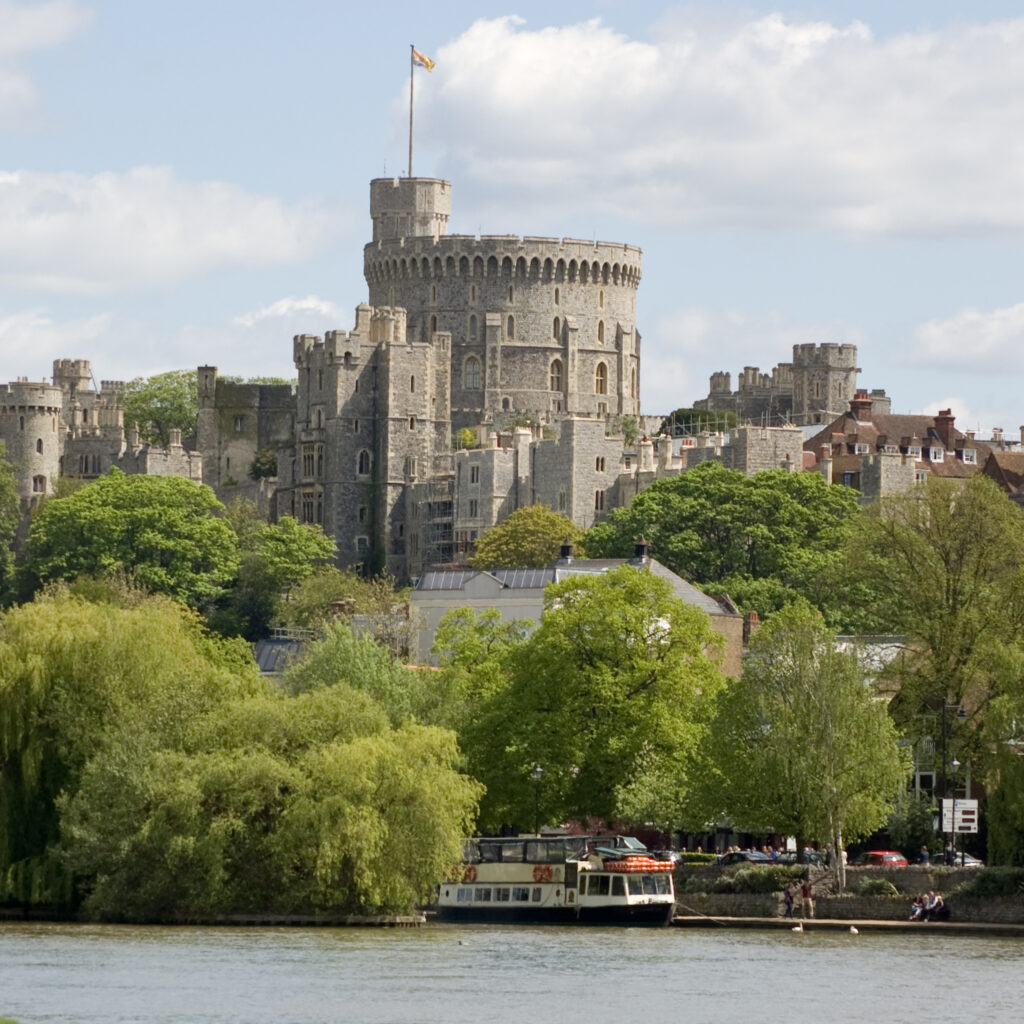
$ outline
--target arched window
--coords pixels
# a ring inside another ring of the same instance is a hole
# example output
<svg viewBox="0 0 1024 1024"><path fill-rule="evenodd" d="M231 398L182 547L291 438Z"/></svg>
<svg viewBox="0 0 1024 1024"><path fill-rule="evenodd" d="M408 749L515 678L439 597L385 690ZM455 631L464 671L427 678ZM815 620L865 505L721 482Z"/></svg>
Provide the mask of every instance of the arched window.
<svg viewBox="0 0 1024 1024"><path fill-rule="evenodd" d="M553 320L553 336L556 340L560 338L561 331L560 330L561 326L560 322L560 318L556 316Z"/></svg>
<svg viewBox="0 0 1024 1024"><path fill-rule="evenodd" d="M357 462L357 473L362 476L369 475L371 466L371 459L370 452L365 449L361 449L358 455Z"/></svg>
<svg viewBox="0 0 1024 1024"><path fill-rule="evenodd" d="M558 358L552 361L550 368L550 391L562 392L562 362Z"/></svg>
<svg viewBox="0 0 1024 1024"><path fill-rule="evenodd" d="M415 416L409 416L409 430L416 430L416 420Z"/></svg>
<svg viewBox="0 0 1024 1024"><path fill-rule="evenodd" d="M437 329L437 315L431 315L430 326L431 334L436 333Z"/></svg>
<svg viewBox="0 0 1024 1024"><path fill-rule="evenodd" d="M506 330L506 335L509 339L514 337L514 317L510 315L507 317Z"/></svg>
<svg viewBox="0 0 1024 1024"><path fill-rule="evenodd" d="M554 290L554 301L555 305L559 305L560 301L560 292L558 286Z"/></svg>
<svg viewBox="0 0 1024 1024"><path fill-rule="evenodd" d="M466 361L464 368L464 387L468 390L479 390L481 387L481 365L479 360L475 357L471 356Z"/></svg>
<svg viewBox="0 0 1024 1024"><path fill-rule="evenodd" d="M603 345L605 340L605 329L603 321L599 321L598 324L597 335L598 343Z"/></svg>
<svg viewBox="0 0 1024 1024"><path fill-rule="evenodd" d="M37 439L36 445L36 449L37 453L43 453L43 444L42 439Z"/></svg>
<svg viewBox="0 0 1024 1024"><path fill-rule="evenodd" d="M415 392L415 376L410 376L410 392L413 393Z"/></svg>
<svg viewBox="0 0 1024 1024"><path fill-rule="evenodd" d="M596 366L595 381L595 393L601 395L607 394L607 388L608 380L607 367L605 363L601 362Z"/></svg>
<svg viewBox="0 0 1024 1024"><path fill-rule="evenodd" d="M508 300L510 303L514 301L514 287L510 285L508 291Z"/></svg>
<svg viewBox="0 0 1024 1024"><path fill-rule="evenodd" d="M603 301L604 295L603 290L599 290L599 308L603 308Z"/></svg>
<svg viewBox="0 0 1024 1024"><path fill-rule="evenodd" d="M471 340L477 340L478 326L477 316L474 314L469 317L469 336Z"/></svg>
<svg viewBox="0 0 1024 1024"><path fill-rule="evenodd" d="M502 399L502 411L510 411L510 401L507 397Z"/></svg>

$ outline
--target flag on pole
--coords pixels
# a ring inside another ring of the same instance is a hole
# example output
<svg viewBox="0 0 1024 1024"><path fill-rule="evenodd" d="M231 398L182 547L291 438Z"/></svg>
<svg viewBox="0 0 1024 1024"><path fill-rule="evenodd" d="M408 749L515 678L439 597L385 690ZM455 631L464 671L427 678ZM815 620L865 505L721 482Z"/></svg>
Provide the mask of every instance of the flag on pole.
<svg viewBox="0 0 1024 1024"><path fill-rule="evenodd" d="M413 64L424 68L429 72L435 67L435 61L413 48L412 50Z"/></svg>

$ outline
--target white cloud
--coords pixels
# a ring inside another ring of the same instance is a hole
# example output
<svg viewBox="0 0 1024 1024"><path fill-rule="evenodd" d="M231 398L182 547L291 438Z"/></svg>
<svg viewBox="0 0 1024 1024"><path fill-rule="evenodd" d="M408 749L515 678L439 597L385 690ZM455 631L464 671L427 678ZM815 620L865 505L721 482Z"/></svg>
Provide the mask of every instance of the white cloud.
<svg viewBox="0 0 1024 1024"><path fill-rule="evenodd" d="M30 52L52 48L60 44L87 24L93 17L91 10L69 0L52 0L46 3L30 4L15 3L11 0L0 0L0 119L6 120L24 114L35 106L37 95L31 78L17 66L18 58Z"/></svg>
<svg viewBox="0 0 1024 1024"><path fill-rule="evenodd" d="M917 358L928 360L929 364L947 367L961 373L979 372L994 373L1004 376L1008 371L1018 371L1024 368L1024 302L1016 305L987 312L971 309L965 309L945 320L930 320L920 325L915 332Z"/></svg>
<svg viewBox="0 0 1024 1024"><path fill-rule="evenodd" d="M34 380L49 375L53 359L68 356L88 355L90 348L110 330L112 319L109 314L104 313L84 318L58 321L44 308L31 308L0 317L0 357L11 376L31 376Z"/></svg>
<svg viewBox="0 0 1024 1024"><path fill-rule="evenodd" d="M1016 144L1024 117L1024 19L875 38L863 23L790 22L777 14L726 26L676 16L661 23L655 41L629 38L597 21L531 30L515 17L479 21L438 52L438 68L417 94L421 140L439 152L439 163L478 183L502 181L510 193L533 202L680 223L734 223L823 228L866 235L1024 230L1024 148Z"/></svg>
<svg viewBox="0 0 1024 1024"><path fill-rule="evenodd" d="M251 327L260 322L269 319L279 320L284 319L294 320L297 318L322 320L326 318L329 322L335 323L340 322L343 314L339 306L327 300L322 299L314 295L303 298L284 298L258 310L246 313L234 318L233 322L239 326ZM309 333L308 329L295 333Z"/></svg>
<svg viewBox="0 0 1024 1024"><path fill-rule="evenodd" d="M123 174L104 173L89 177L73 173L16 172L0 175L0 284L10 287L84 293L142 286L164 286L194 275L226 267L285 263L308 258L340 223L339 211L287 206L274 197L257 195L225 182L184 182L166 168L140 167Z"/></svg>

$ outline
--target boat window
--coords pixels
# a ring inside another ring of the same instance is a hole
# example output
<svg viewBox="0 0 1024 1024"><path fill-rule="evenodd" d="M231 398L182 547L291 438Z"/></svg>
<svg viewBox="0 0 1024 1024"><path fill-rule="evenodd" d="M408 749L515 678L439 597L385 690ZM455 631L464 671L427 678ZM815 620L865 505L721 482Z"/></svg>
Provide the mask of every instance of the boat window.
<svg viewBox="0 0 1024 1024"><path fill-rule="evenodd" d="M532 893L532 902L541 902L541 895L542 891L540 887L534 887Z"/></svg>
<svg viewBox="0 0 1024 1024"><path fill-rule="evenodd" d="M502 859L501 852L501 844L497 843L479 842L479 857L482 862L487 863L498 862Z"/></svg>
<svg viewBox="0 0 1024 1024"><path fill-rule="evenodd" d="M528 902L530 897L530 892L529 887L513 887L512 892L512 900L516 902Z"/></svg>
<svg viewBox="0 0 1024 1024"><path fill-rule="evenodd" d="M492 889L488 887L479 887L475 889L474 902L491 902Z"/></svg>
<svg viewBox="0 0 1024 1024"><path fill-rule="evenodd" d="M470 887L460 887L457 892L457 902L461 903L468 902L472 902L473 898L473 889Z"/></svg>
<svg viewBox="0 0 1024 1024"><path fill-rule="evenodd" d="M515 862L519 863L524 860L525 852L525 844L520 842L504 843L501 848L501 860L504 862Z"/></svg>
<svg viewBox="0 0 1024 1024"><path fill-rule="evenodd" d="M612 893L613 896L625 896L625 886L623 877L621 875L613 878Z"/></svg>
<svg viewBox="0 0 1024 1024"><path fill-rule="evenodd" d="M479 854L478 845L475 840L463 840L463 859L465 863L475 863L479 861Z"/></svg>
<svg viewBox="0 0 1024 1024"><path fill-rule="evenodd" d="M671 881L669 876L667 873L656 876L656 882L657 892L660 894L670 894L672 890L671 887Z"/></svg>
<svg viewBox="0 0 1024 1024"><path fill-rule="evenodd" d="M510 898L510 889L506 887L501 887L494 890L495 898L495 902L509 902Z"/></svg>
<svg viewBox="0 0 1024 1024"><path fill-rule="evenodd" d="M526 841L525 858L528 863L563 863L565 859L565 843L561 840L553 840L549 841L539 840Z"/></svg>
<svg viewBox="0 0 1024 1024"><path fill-rule="evenodd" d="M643 889L641 876L637 875L630 875L628 879L629 895L642 895Z"/></svg>
<svg viewBox="0 0 1024 1024"><path fill-rule="evenodd" d="M646 850L647 848L643 843L634 837L617 837L621 842L618 844L630 849L641 850Z"/></svg>
<svg viewBox="0 0 1024 1024"><path fill-rule="evenodd" d="M643 875L643 886L645 895L652 895L657 893L655 876L649 875Z"/></svg>
<svg viewBox="0 0 1024 1024"><path fill-rule="evenodd" d="M594 896L595 892L594 885L597 884L596 895L609 895L610 876L606 875L591 876L590 894Z"/></svg>
<svg viewBox="0 0 1024 1024"><path fill-rule="evenodd" d="M585 895L587 891L587 883L588 875L582 875L579 882L579 890L581 895Z"/></svg>

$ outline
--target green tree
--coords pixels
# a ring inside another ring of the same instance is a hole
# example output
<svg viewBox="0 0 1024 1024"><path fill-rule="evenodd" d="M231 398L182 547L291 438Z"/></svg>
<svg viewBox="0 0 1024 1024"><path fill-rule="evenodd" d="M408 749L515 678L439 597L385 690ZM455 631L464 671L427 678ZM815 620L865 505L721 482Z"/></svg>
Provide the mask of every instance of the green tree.
<svg viewBox="0 0 1024 1024"><path fill-rule="evenodd" d="M229 634L238 632L250 640L256 640L266 635L271 624L278 620L287 590L313 574L337 554L334 541L326 536L319 526L300 523L292 516L283 516L274 524L263 518L254 502L238 499L228 506L225 516L237 537L240 559L237 576L220 612L211 618L212 623L219 631Z"/></svg>
<svg viewBox="0 0 1024 1024"><path fill-rule="evenodd" d="M20 504L17 492L13 468L7 457L6 445L0 440L0 602L5 604L13 597L14 581L14 568L12 546L20 519Z"/></svg>
<svg viewBox="0 0 1024 1024"><path fill-rule="evenodd" d="M484 532L478 541L474 553L468 558L468 564L475 568L522 568L543 567L558 558L561 546L566 540L575 541L581 532L572 520L544 505L536 504L517 509L499 524Z"/></svg>
<svg viewBox="0 0 1024 1024"><path fill-rule="evenodd" d="M628 557L641 534L649 541L651 555L686 579L709 591L725 591L745 610L755 610L764 616L788 602L795 591L831 613L833 597L826 585L833 567L842 560L843 543L850 527L860 514L856 491L827 484L821 476L773 470L749 476L708 461L680 475L658 481L638 495L630 507L612 510L608 521L585 532L582 544L590 557Z"/></svg>
<svg viewBox="0 0 1024 1024"><path fill-rule="evenodd" d="M173 370L147 377L136 378L126 384L124 391L124 424L138 424L141 436L150 442L164 447L169 443L171 428L178 428L187 436L195 431L198 408L197 370Z"/></svg>
<svg viewBox="0 0 1024 1024"><path fill-rule="evenodd" d="M201 606L220 596L238 568L237 539L228 522L215 514L223 509L209 488L179 477L128 476L115 469L111 473L66 497L48 501L32 520L23 568L25 586L30 593L45 581L70 580L82 575L100 576L113 572L129 572L141 586L155 593L163 593L192 606Z"/></svg>
<svg viewBox="0 0 1024 1024"><path fill-rule="evenodd" d="M492 660L480 666L485 679L478 689L492 693L461 735L470 771L488 787L482 811L483 824L492 828L505 822L532 822L536 795L545 821L595 817L610 821L639 806L657 809L657 821L679 820L684 812L682 801L689 784L683 759L703 738L697 709L722 683L714 655L720 646L705 613L673 596L669 582L646 571L626 566L599 575L579 574L547 587L542 621L529 637L494 652L505 680L496 679ZM530 774L535 763L544 769L539 792L535 793Z"/></svg>
<svg viewBox="0 0 1024 1024"><path fill-rule="evenodd" d="M464 427L454 432L452 436L452 447L457 450L469 449L477 447L477 433L470 428Z"/></svg>
<svg viewBox="0 0 1024 1024"><path fill-rule="evenodd" d="M273 447L264 447L257 452L249 469L249 477L254 480L277 477L277 449Z"/></svg>
<svg viewBox="0 0 1024 1024"><path fill-rule="evenodd" d="M876 701L855 655L837 649L834 637L819 614L805 602L794 602L776 613L752 639L742 675L721 691L711 727L703 798L708 819L726 812L735 827L752 832L772 831L797 837L799 850L809 840L831 843L838 852L847 841L869 834L887 821L896 796L904 789L910 764L897 742L897 731L882 702ZM836 858L840 887L844 884L841 856Z"/></svg>
<svg viewBox="0 0 1024 1024"><path fill-rule="evenodd" d="M1017 739L1024 718L1024 513L981 474L961 486L943 479L884 500L869 508L849 541L846 569L851 582L874 592L874 629L903 637L904 653L884 667L884 680L895 694L892 713L911 736L931 735L947 762L938 769L943 778L953 758L971 766L972 776L996 789L1006 744ZM1013 800L1004 785L1001 800Z"/></svg>
<svg viewBox="0 0 1024 1024"><path fill-rule="evenodd" d="M739 418L734 412L698 410L691 407L680 407L664 418L659 428L659 433L672 435L677 433L694 434L708 430L712 431L729 430L739 425Z"/></svg>

